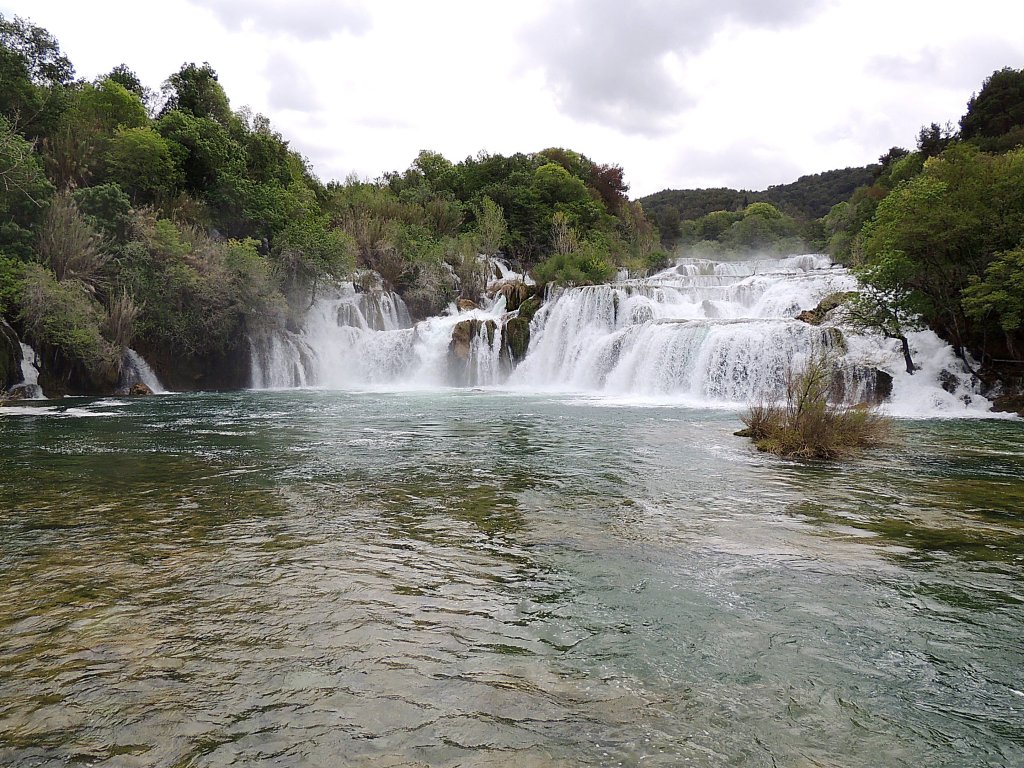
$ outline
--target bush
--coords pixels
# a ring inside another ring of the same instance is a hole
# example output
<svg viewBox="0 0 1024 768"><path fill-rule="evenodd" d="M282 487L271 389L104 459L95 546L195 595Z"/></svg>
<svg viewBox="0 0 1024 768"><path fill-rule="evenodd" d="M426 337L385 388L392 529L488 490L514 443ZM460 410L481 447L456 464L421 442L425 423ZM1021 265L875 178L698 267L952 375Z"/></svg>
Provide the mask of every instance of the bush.
<svg viewBox="0 0 1024 768"><path fill-rule="evenodd" d="M818 355L811 358L803 370L788 372L784 405L762 401L751 405L741 418L746 428L735 434L753 439L758 450L788 457L830 459L846 456L862 448L876 446L887 441L891 430L891 420L879 414L872 408L861 405L850 406L831 403L828 398L835 373L835 363L828 355Z"/></svg>
<svg viewBox="0 0 1024 768"><path fill-rule="evenodd" d="M115 383L120 369L121 349L104 338L102 331L107 318L102 306L92 297L85 285L76 280L58 281L50 270L38 264L26 266L24 276L21 317L28 338L45 358L59 361L54 369L65 371L68 379L75 378L80 388L100 390Z"/></svg>

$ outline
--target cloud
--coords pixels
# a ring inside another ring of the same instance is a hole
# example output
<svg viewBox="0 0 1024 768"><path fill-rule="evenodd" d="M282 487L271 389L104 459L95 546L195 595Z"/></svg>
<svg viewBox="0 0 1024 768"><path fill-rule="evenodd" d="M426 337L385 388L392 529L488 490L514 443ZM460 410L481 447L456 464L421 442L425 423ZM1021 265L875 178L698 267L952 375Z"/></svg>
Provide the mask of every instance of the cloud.
<svg viewBox="0 0 1024 768"><path fill-rule="evenodd" d="M250 25L258 32L271 35L283 33L302 41L326 40L338 33L346 31L358 37L370 29L370 17L364 8L352 2L322 2L318 0L294 0L284 3L273 0L208 0L200 6L213 12L225 28L240 30Z"/></svg>
<svg viewBox="0 0 1024 768"><path fill-rule="evenodd" d="M801 175L807 172L789 156L787 150L762 144L734 142L720 149L687 148L678 155L671 169L673 177L691 179L694 185L704 187L726 187L761 191L772 185L794 181Z"/></svg>
<svg viewBox="0 0 1024 768"><path fill-rule="evenodd" d="M697 101L682 85L681 69L687 60L710 46L716 34L729 26L780 28L797 24L829 1L807 2L800 0L689 0L668 4L654 0L625 3L615 0L561 0L548 15L528 27L525 43L563 109L571 117L594 122L632 134L655 136L672 131L677 117Z"/></svg>
<svg viewBox="0 0 1024 768"><path fill-rule="evenodd" d="M963 88L978 87L984 78L1011 62L1017 62L1024 58L1024 44L1014 44L1007 40L989 39L969 39L957 41L946 47L927 46L910 54L884 55L875 57L868 62L868 73L893 81L920 84L939 84L948 88Z"/></svg>
<svg viewBox="0 0 1024 768"><path fill-rule="evenodd" d="M268 104L273 109L288 109L309 113L318 111L321 105L315 87L303 67L290 58L287 54L276 52L268 60L265 72L268 84Z"/></svg>

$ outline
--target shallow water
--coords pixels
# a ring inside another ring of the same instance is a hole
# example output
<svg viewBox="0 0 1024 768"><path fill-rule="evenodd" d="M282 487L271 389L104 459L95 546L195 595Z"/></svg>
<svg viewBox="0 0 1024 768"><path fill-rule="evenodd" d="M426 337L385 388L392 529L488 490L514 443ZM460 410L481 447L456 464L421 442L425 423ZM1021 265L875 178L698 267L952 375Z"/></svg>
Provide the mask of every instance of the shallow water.
<svg viewBox="0 0 1024 768"><path fill-rule="evenodd" d="M616 407L562 397L457 390L426 393L259 392L74 402L64 415L50 403L0 415L0 764L7 766L400 766L1013 766L1024 762L1024 429L1019 422L904 422L896 449L841 465L793 463L758 454L732 432L740 427L736 413L665 407Z"/></svg>

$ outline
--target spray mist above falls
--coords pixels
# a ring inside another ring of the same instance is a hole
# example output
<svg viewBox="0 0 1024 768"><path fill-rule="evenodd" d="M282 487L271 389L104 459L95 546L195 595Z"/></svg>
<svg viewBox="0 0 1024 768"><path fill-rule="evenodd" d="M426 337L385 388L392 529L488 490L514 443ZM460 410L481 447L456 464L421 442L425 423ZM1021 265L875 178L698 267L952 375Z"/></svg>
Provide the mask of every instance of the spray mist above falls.
<svg viewBox="0 0 1024 768"><path fill-rule="evenodd" d="M786 258L723 262L687 258L651 277L593 286L549 289L540 308L520 303L530 293L523 278L495 261L495 277L477 306L450 307L449 313L413 323L399 295L382 290L361 290L351 283L316 299L299 333L287 332L252 341L252 385L257 388L315 387L344 389L479 386L525 391L560 391L677 403L683 405L740 407L755 400L780 398L788 373L812 355L827 354L836 364L835 398L851 402L884 402L893 413L908 415L962 415L986 413L988 406L950 347L929 331L910 334L920 369L915 376L907 375L891 342L880 338L851 335L832 324L812 325L795 318L827 296L856 288L855 278L823 256L804 255Z"/></svg>

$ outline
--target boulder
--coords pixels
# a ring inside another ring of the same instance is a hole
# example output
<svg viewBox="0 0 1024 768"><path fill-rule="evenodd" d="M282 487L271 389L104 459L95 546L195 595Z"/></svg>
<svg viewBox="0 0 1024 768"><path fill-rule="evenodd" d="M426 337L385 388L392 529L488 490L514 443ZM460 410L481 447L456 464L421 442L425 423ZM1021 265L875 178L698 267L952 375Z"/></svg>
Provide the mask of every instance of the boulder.
<svg viewBox="0 0 1024 768"><path fill-rule="evenodd" d="M836 292L823 298L814 309L802 311L794 318L806 323L817 326L822 324L830 313L845 302L856 293L851 292Z"/></svg>
<svg viewBox="0 0 1024 768"><path fill-rule="evenodd" d="M494 297L504 296L506 303L506 311L513 311L520 308L523 303L535 294L536 288L521 281L503 282L495 288L493 292Z"/></svg>
<svg viewBox="0 0 1024 768"><path fill-rule="evenodd" d="M480 309L479 305L470 299L461 298L457 300L457 307L459 312L466 312Z"/></svg>
<svg viewBox="0 0 1024 768"><path fill-rule="evenodd" d="M508 358L515 363L521 362L525 356L529 345L530 337L530 322L522 317L515 317L505 323L502 343Z"/></svg>
<svg viewBox="0 0 1024 768"><path fill-rule="evenodd" d="M451 341L449 345L449 355L461 361L469 361L472 340L479 331L483 321L475 319L461 321L454 326L452 332Z"/></svg>
<svg viewBox="0 0 1024 768"><path fill-rule="evenodd" d="M533 317L542 304L541 298L535 295L533 295L522 302L518 308L518 317L527 321L531 321Z"/></svg>
<svg viewBox="0 0 1024 768"><path fill-rule="evenodd" d="M137 382L132 384L128 391L128 395L133 396L146 396L154 394L149 386L141 382Z"/></svg>

